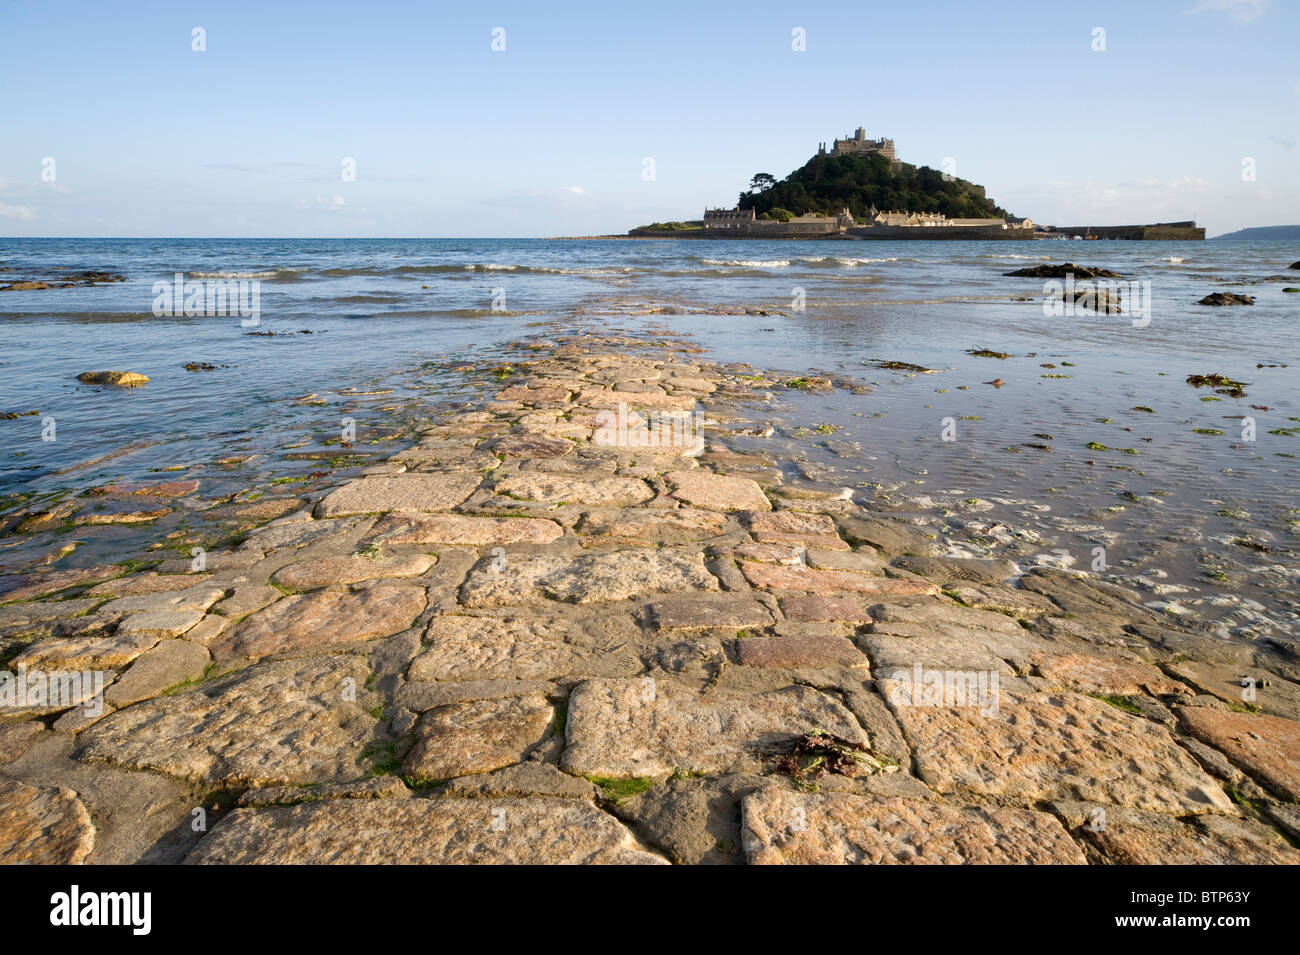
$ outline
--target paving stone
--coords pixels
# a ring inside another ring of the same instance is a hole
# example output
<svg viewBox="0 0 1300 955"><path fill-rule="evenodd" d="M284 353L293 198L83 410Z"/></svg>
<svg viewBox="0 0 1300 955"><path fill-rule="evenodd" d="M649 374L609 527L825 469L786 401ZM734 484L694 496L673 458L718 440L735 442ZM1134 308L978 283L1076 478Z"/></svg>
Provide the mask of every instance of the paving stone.
<svg viewBox="0 0 1300 955"><path fill-rule="evenodd" d="M116 709L159 695L164 689L202 675L210 660L209 652L201 645L185 640L166 640L138 657L129 668L105 693L105 700Z"/></svg>
<svg viewBox="0 0 1300 955"><path fill-rule="evenodd" d="M316 557L293 562L276 570L271 579L278 585L296 590L309 590L339 584L349 584L381 578L406 578L422 576L437 562L436 556L425 554L405 554L376 559L364 556L348 556Z"/></svg>
<svg viewBox="0 0 1300 955"><path fill-rule="evenodd" d="M488 446L496 453L508 457L516 457L532 459L561 457L572 452L575 446L570 440L535 433L506 435L491 442Z"/></svg>
<svg viewBox="0 0 1300 955"><path fill-rule="evenodd" d="M1073 693L1013 695L1003 688L994 713L976 706L897 705L908 696L909 686L889 678L877 681L911 746L918 774L935 792L1011 798L1029 802L1077 799L1104 805L1120 805L1179 814L1214 812L1236 814L1232 802L1219 786L1174 741L1166 729L1142 717L1131 715L1105 702Z"/></svg>
<svg viewBox="0 0 1300 955"><path fill-rule="evenodd" d="M949 586L947 591L964 604L974 608L1015 614L1016 616L1031 617L1047 614L1060 614L1060 610L1051 600L1036 593L1013 587L994 584L966 584Z"/></svg>
<svg viewBox="0 0 1300 955"><path fill-rule="evenodd" d="M125 636L137 635L162 639L169 639L183 635L201 621L205 615L202 609L191 610L161 610L136 613L125 618L118 626L118 635Z"/></svg>
<svg viewBox="0 0 1300 955"><path fill-rule="evenodd" d="M604 676L627 675L637 672L641 665L629 644L638 634L630 620L624 617L622 628L611 622L604 627L593 622L593 633L567 619L533 615L498 618L444 615L433 618L426 633L428 648L410 664L409 676L412 681L479 680L524 680L551 679L566 676Z"/></svg>
<svg viewBox="0 0 1300 955"><path fill-rule="evenodd" d="M1006 559L966 558L914 555L905 555L894 560L893 564L910 572L941 582L956 582L997 583L1003 581L1017 573L1018 569L1014 562Z"/></svg>
<svg viewBox="0 0 1300 955"><path fill-rule="evenodd" d="M840 538L833 520L828 515L807 513L791 510L784 510L770 513L750 512L739 514L742 523L757 541L767 543L792 543L807 547L815 547L823 550L848 551L850 546Z"/></svg>
<svg viewBox="0 0 1300 955"><path fill-rule="evenodd" d="M377 721L364 710L367 698L363 688L370 672L363 660L349 656L299 658L257 665L176 695L145 701L115 712L81 732L79 758L92 762L106 762L132 769L156 771L170 776L226 786L297 785L318 782L342 782L367 775L359 760L366 746L375 740Z"/></svg>
<svg viewBox="0 0 1300 955"><path fill-rule="evenodd" d="M551 731L555 710L544 698L536 696L519 696L498 699L464 702L436 708L423 714L416 727L417 741L404 760L403 773L421 780L441 780L492 771L518 762Z"/></svg>
<svg viewBox="0 0 1300 955"><path fill-rule="evenodd" d="M991 807L953 807L933 802L893 799L878 802L849 793L807 793L769 788L748 796L743 800L742 839L749 864L1075 864L1086 864L1085 856L1056 818L1047 813L1023 809Z"/></svg>
<svg viewBox="0 0 1300 955"><path fill-rule="evenodd" d="M897 521L868 517L861 511L852 514L838 515L837 524L845 539L856 544L867 544L887 555L930 555L939 548L920 528Z"/></svg>
<svg viewBox="0 0 1300 955"><path fill-rule="evenodd" d="M794 621L834 621L856 624L871 622L873 618L867 604L863 599L855 597L811 595L811 596L780 597L780 606L787 619Z"/></svg>
<svg viewBox="0 0 1300 955"><path fill-rule="evenodd" d="M5 765L15 762L29 749L46 730L44 724L38 720L33 719L25 722L6 725L0 725L0 764Z"/></svg>
<svg viewBox="0 0 1300 955"><path fill-rule="evenodd" d="M184 574L168 574L146 573L117 578L97 584L86 591L89 596L126 597L182 590L186 590L192 586L205 584L210 578L207 574L188 575Z"/></svg>
<svg viewBox="0 0 1300 955"><path fill-rule="evenodd" d="M557 693L557 684L546 680L504 679L437 682L409 682L400 684L394 694L397 705L414 713L423 713L435 708L461 702L531 695L549 697Z"/></svg>
<svg viewBox="0 0 1300 955"><path fill-rule="evenodd" d="M1202 692L1211 694L1233 706L1255 706L1262 712L1294 721L1300 721L1300 686L1282 677L1275 676L1256 667L1183 659L1165 664L1169 673Z"/></svg>
<svg viewBox="0 0 1300 955"><path fill-rule="evenodd" d="M318 519L388 511L436 511L447 510L463 502L479 486L479 476L467 473L411 473L402 475L365 477L350 482L332 491L316 505L315 515Z"/></svg>
<svg viewBox="0 0 1300 955"><path fill-rule="evenodd" d="M692 506L715 511L768 511L771 506L760 486L752 479L719 475L703 470L678 470L669 472L665 476L674 498Z"/></svg>
<svg viewBox="0 0 1300 955"><path fill-rule="evenodd" d="M238 807L256 807L289 806L328 799L402 799L410 797L411 792L399 778L389 775L359 781L308 786L278 786L250 789L239 797Z"/></svg>
<svg viewBox="0 0 1300 955"><path fill-rule="evenodd" d="M745 666L776 668L805 668L842 667L867 669L869 660L849 640L841 636L780 636L776 637L755 637L737 640L738 661Z"/></svg>
<svg viewBox="0 0 1300 955"><path fill-rule="evenodd" d="M83 863L94 847L95 830L85 807L72 790L62 787L45 788L30 786L17 781L0 779L0 864L77 865Z"/></svg>
<svg viewBox="0 0 1300 955"><path fill-rule="evenodd" d="M285 595L282 591L272 586L265 584L241 583L233 588L230 596L212 606L212 612L230 618L240 618L269 606Z"/></svg>
<svg viewBox="0 0 1300 955"><path fill-rule="evenodd" d="M1089 804L1075 804L1063 808L1062 816L1077 825L1078 838L1090 841L1111 865L1257 865L1300 864L1300 853L1276 833L1252 821L1219 816L1196 816L1183 821L1163 814L1113 808L1098 816Z"/></svg>
<svg viewBox="0 0 1300 955"><path fill-rule="evenodd" d="M701 553L663 548L590 553L572 557L553 555L511 555L503 569L496 569L493 558L482 559L471 572L461 590L461 603L467 607L515 606L553 600L582 604L626 599L636 596L666 592L718 590L716 579L706 570Z"/></svg>
<svg viewBox="0 0 1300 955"><path fill-rule="evenodd" d="M365 641L396 633L410 626L426 606L426 593L422 587L378 584L356 593L321 591L286 598L248 618L213 642L210 648L216 660L255 659L278 653Z"/></svg>
<svg viewBox="0 0 1300 955"><path fill-rule="evenodd" d="M750 584L757 588L811 593L846 592L865 594L881 597L938 594L940 589L935 585L921 580L875 577L858 573L814 570L805 566L783 566L743 562L740 569Z"/></svg>
<svg viewBox="0 0 1300 955"><path fill-rule="evenodd" d="M116 633L107 637L94 637L54 638L34 643L16 657L12 665L24 665L30 670L38 667L48 670L108 670L121 669L163 639L158 634L146 632Z"/></svg>
<svg viewBox="0 0 1300 955"><path fill-rule="evenodd" d="M856 743L868 744L867 734L843 705L826 694L799 685L774 692L742 695L719 690L704 696L670 681L649 678L592 680L580 684L570 696L566 730L568 746L563 757L563 769L577 775L614 777L665 776L677 769L701 773L721 773L755 766L758 751L801 734L822 730Z"/></svg>
<svg viewBox="0 0 1300 955"><path fill-rule="evenodd" d="M524 472L497 482L496 489L498 493L526 501L553 503L563 502L604 506L622 506L639 504L650 499L654 494L645 482L637 479L620 477L609 477L588 481L575 480L558 475L539 472Z"/></svg>
<svg viewBox="0 0 1300 955"><path fill-rule="evenodd" d="M808 566L817 570L830 570L874 574L881 574L884 566L878 557L873 554L865 552L853 552L841 550L830 550L818 547L808 547L805 556Z"/></svg>
<svg viewBox="0 0 1300 955"><path fill-rule="evenodd" d="M1136 696L1145 691L1155 695L1178 694L1191 695L1187 686L1169 678L1160 670L1148 664L1122 659L1096 657L1079 654L1054 654L1038 653L1031 658L1042 676L1059 686L1080 692L1122 696Z"/></svg>
<svg viewBox="0 0 1300 955"><path fill-rule="evenodd" d="M1219 750L1234 764L1292 803L1300 800L1300 723L1269 715L1216 710L1200 707L1181 707L1177 712L1182 729Z"/></svg>
<svg viewBox="0 0 1300 955"><path fill-rule="evenodd" d="M646 618L649 625L658 629L699 629L713 627L732 627L741 628L770 626L774 621L773 614L765 605L748 594L734 594L728 593L673 596L653 601L646 607Z"/></svg>
<svg viewBox="0 0 1300 955"><path fill-rule="evenodd" d="M581 864L664 864L664 859L640 846L629 831L608 814L581 800L546 797L518 798L441 798L425 799L333 800L284 808L236 810L214 828L186 859L187 864Z"/></svg>
<svg viewBox="0 0 1300 955"><path fill-rule="evenodd" d="M439 543L474 546L497 544L543 544L556 540L563 535L563 528L554 521L544 519L487 517L456 515L392 514L381 517L362 540L361 547L373 542L384 544Z"/></svg>
<svg viewBox="0 0 1300 955"><path fill-rule="evenodd" d="M101 611L124 614L135 614L177 611L205 611L225 596L226 588L208 583L200 583L182 590L159 592L120 597L102 606Z"/></svg>
<svg viewBox="0 0 1300 955"><path fill-rule="evenodd" d="M722 532L726 518L718 513L692 508L662 509L642 508L626 508L615 511L587 512L575 529L580 533L596 537L604 537L644 542L706 539Z"/></svg>

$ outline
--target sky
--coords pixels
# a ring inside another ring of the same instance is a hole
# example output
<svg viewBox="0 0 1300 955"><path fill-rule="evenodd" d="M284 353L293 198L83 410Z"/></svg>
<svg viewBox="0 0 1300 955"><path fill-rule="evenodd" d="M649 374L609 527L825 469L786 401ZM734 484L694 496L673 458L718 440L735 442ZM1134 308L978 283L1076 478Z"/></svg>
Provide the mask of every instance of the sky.
<svg viewBox="0 0 1300 955"><path fill-rule="evenodd" d="M617 233L650 221L699 218L705 206L731 206L756 171L786 176L825 142L864 126L869 137L893 137L901 160L939 168L949 158L956 175L982 184L1005 209L1047 225L1121 224L1194 218L1213 235L1249 226L1300 223L1300 4L1286 0L1127 0L1123 2L786 2L489 3L389 2L5 2L0 19L0 236L499 237Z"/></svg>

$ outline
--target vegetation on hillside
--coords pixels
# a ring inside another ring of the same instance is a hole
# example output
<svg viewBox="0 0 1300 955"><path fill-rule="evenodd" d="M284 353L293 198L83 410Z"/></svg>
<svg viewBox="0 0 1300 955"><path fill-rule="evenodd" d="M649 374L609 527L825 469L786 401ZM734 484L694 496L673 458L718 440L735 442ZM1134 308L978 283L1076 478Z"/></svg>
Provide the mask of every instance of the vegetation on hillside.
<svg viewBox="0 0 1300 955"><path fill-rule="evenodd" d="M776 217L784 213L833 215L846 206L858 220L866 219L872 206L878 211L939 212L951 218L978 218L1007 216L1006 211L982 195L974 184L954 177L946 182L942 173L928 167L899 163L894 168L886 157L879 155L816 155L780 182L764 172L751 179L750 190L740 194L739 205L742 209L752 208L760 218L770 212Z"/></svg>

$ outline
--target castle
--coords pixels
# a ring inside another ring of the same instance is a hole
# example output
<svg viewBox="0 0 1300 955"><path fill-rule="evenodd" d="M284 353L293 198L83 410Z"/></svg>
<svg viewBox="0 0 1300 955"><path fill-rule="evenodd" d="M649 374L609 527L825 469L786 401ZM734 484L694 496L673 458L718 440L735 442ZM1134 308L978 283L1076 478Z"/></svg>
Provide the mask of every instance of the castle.
<svg viewBox="0 0 1300 955"><path fill-rule="evenodd" d="M864 127L858 127L852 138L834 139L830 155L862 155L879 154L884 156L892 162L896 161L895 143L892 139L884 138L868 141ZM818 155L826 155L827 151L825 143L819 143Z"/></svg>

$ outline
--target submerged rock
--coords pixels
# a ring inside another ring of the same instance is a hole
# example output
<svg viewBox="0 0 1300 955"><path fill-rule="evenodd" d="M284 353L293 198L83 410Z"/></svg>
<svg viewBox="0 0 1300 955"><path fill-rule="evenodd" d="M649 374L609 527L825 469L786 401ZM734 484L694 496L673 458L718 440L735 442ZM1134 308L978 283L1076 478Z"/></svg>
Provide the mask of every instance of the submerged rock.
<svg viewBox="0 0 1300 955"><path fill-rule="evenodd" d="M1203 306L1221 306L1254 305L1254 297L1232 293L1217 292L1206 296L1196 303Z"/></svg>
<svg viewBox="0 0 1300 955"><path fill-rule="evenodd" d="M147 383L150 379L143 374L127 371L108 370L110 371L88 372L82 373L77 376L78 380L86 384L94 384L113 385L123 387L136 387Z"/></svg>

